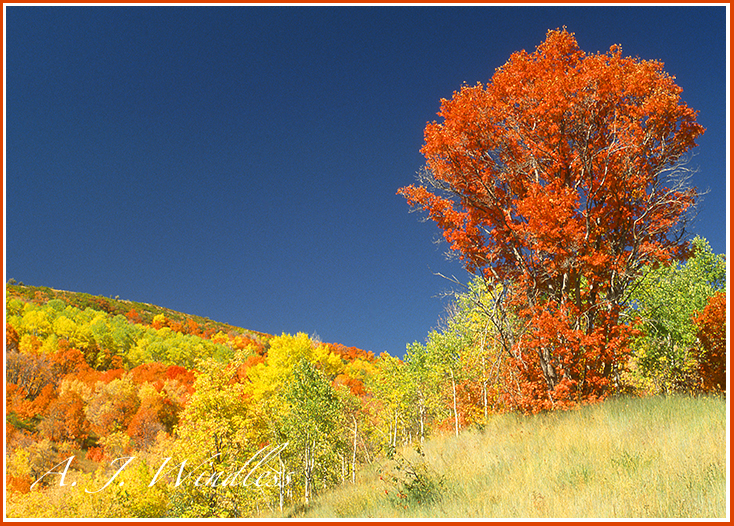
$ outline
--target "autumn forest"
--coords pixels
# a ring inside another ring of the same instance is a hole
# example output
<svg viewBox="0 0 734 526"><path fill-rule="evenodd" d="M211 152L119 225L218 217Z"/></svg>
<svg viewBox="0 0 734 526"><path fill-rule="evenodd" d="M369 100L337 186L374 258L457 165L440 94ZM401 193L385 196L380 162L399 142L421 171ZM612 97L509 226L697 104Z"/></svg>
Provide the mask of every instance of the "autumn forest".
<svg viewBox="0 0 734 526"><path fill-rule="evenodd" d="M454 292L445 314L422 342L408 343L404 356L378 355L302 333L270 335L147 304L8 282L6 286L6 512L9 517L279 517L307 512L322 495L355 484L359 473L385 458L401 463L405 448L419 450L431 440L482 431L500 414L523 418L569 411L617 400L679 395L726 399L726 261L704 238L691 236L686 229L700 195L687 156L704 130L659 62L626 57L617 45L606 53L586 54L566 29L551 31L534 52L515 52L487 84L460 87L451 100L441 100L440 121L427 124L423 149L427 164L416 182L397 191L433 221L474 279L465 284L453 279ZM418 503L442 490L407 464L399 464L412 480L390 496L401 510L413 492Z"/></svg>

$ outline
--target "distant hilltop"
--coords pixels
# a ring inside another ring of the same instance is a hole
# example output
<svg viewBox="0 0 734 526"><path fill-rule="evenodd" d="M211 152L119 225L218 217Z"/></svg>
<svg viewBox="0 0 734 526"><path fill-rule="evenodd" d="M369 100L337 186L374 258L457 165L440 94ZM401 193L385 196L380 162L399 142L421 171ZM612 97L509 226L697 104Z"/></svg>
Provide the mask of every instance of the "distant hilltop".
<svg viewBox="0 0 734 526"><path fill-rule="evenodd" d="M156 318L165 317L169 325L181 324L181 330L176 332L187 332L184 327L190 327L195 323L199 326L200 332L213 334L217 332L236 333L253 336L266 340L271 339L272 335L257 331L233 326L229 324L214 321L208 318L196 315L187 314L147 303L120 299L119 296L114 297L96 296L88 293L67 291L43 286L28 286L11 278L6 285L6 299L16 298L26 301L31 301L37 304L44 304L52 300L61 300L67 305L81 309L90 308L102 311L112 315L122 315L138 323L146 325L154 325Z"/></svg>

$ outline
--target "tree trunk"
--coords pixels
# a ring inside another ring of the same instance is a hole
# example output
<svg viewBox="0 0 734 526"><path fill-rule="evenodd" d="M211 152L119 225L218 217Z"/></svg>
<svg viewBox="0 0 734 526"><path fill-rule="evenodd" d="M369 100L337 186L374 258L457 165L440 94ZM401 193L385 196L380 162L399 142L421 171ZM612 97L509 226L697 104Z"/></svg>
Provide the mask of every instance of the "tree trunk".
<svg viewBox="0 0 734 526"><path fill-rule="evenodd" d="M278 454L278 458L280 469L280 475L278 483L279 489L279 503L281 515L282 515L284 504L284 493L286 481L285 469L285 465L282 460L281 456L281 452L279 450Z"/></svg>
<svg viewBox="0 0 734 526"><path fill-rule="evenodd" d="M419 402L419 409L420 431L420 442L423 443L425 434L424 431L425 408L425 404L422 395Z"/></svg>
<svg viewBox="0 0 734 526"><path fill-rule="evenodd" d="M312 494L313 478L313 468L315 463L314 458L314 452L316 444L315 440L312 442L307 441L305 452L305 463L304 468L305 472L304 481L304 501L306 505L308 505Z"/></svg>
<svg viewBox="0 0 734 526"><path fill-rule="evenodd" d="M304 471L304 501L307 506L309 503L310 479L311 475L309 467L309 446L308 441L305 448Z"/></svg>
<svg viewBox="0 0 734 526"><path fill-rule="evenodd" d="M352 467L351 465L352 473L352 483L356 485L356 463L357 447L358 429L356 417L352 414L354 426L353 452L352 459Z"/></svg>
<svg viewBox="0 0 734 526"><path fill-rule="evenodd" d="M550 350L543 346L538 352L539 360L549 392L553 391L558 382L557 375L552 363L551 364L552 356Z"/></svg>
<svg viewBox="0 0 734 526"><path fill-rule="evenodd" d="M484 416L485 422L488 418L488 402L487 383L488 381L486 365L485 347L487 327L485 327L481 343L482 371L482 380L483 402Z"/></svg>
<svg viewBox="0 0 734 526"><path fill-rule="evenodd" d="M459 426L457 406L457 399L455 379L453 369L450 369L451 378L452 382L453 396L453 406L455 425L455 433L458 438L459 435Z"/></svg>
<svg viewBox="0 0 734 526"><path fill-rule="evenodd" d="M394 432L392 444L393 448L396 448L397 446L398 423L398 411L396 408L395 413L395 415Z"/></svg>
<svg viewBox="0 0 734 526"><path fill-rule="evenodd" d="M483 400L484 420L486 421L488 418L488 404L487 381L486 362L484 354L482 355L482 367L483 371L482 388Z"/></svg>

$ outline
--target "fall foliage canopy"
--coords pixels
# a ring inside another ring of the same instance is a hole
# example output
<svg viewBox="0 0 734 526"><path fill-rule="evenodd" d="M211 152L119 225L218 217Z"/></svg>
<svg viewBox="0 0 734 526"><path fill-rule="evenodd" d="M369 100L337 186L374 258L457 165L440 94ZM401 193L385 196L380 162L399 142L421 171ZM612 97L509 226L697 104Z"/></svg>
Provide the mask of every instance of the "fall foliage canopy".
<svg viewBox="0 0 734 526"><path fill-rule="evenodd" d="M425 209L470 271L482 274L489 283L501 283L509 292L509 302L529 323L510 350L523 378L517 394L534 408L555 406L554 400L592 397L604 394L624 352L628 329L617 324L627 288L644 266L687 256L683 227L698 194L688 183L691 174L686 156L704 130L696 121L696 112L681 101L681 89L658 61L624 57L616 44L607 53L587 54L580 49L574 35L564 30L550 31L534 53L522 51L513 54L486 85L465 86L441 104L440 121L427 124L422 151L428 162L418 184L399 189L410 205Z"/></svg>
<svg viewBox="0 0 734 526"><path fill-rule="evenodd" d="M711 298L701 314L694 319L698 329L697 336L701 342L703 348L699 358L703 387L706 391L726 390L726 295L725 291L720 291Z"/></svg>

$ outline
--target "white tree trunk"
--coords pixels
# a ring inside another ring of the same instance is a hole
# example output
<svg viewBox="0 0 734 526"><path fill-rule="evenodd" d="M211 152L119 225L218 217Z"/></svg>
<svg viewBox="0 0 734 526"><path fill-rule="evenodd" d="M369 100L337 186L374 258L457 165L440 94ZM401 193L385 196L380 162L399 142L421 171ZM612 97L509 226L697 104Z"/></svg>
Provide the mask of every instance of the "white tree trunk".
<svg viewBox="0 0 734 526"><path fill-rule="evenodd" d="M423 398L421 397L419 403L420 437L420 442L423 443L425 434L424 433L425 406Z"/></svg>
<svg viewBox="0 0 734 526"><path fill-rule="evenodd" d="M315 464L314 453L316 444L315 440L312 442L307 442L305 453L305 463L304 468L305 472L304 481L304 501L307 506L312 495L313 477L313 469Z"/></svg>
<svg viewBox="0 0 734 526"><path fill-rule="evenodd" d="M453 405L455 424L455 433L458 438L459 435L459 426L457 406L457 399L455 379L453 369L450 369L452 383L453 395Z"/></svg>
<svg viewBox="0 0 734 526"><path fill-rule="evenodd" d="M397 444L398 424L398 411L396 408L395 412L394 433L392 443L393 448L396 448Z"/></svg>
<svg viewBox="0 0 734 526"><path fill-rule="evenodd" d="M284 497L286 480L285 469L285 465L282 460L280 450L278 453L278 457L280 469L279 484L279 503L281 515L282 515L284 504Z"/></svg>
<svg viewBox="0 0 734 526"><path fill-rule="evenodd" d="M352 473L352 483L356 485L356 463L357 447L358 429L356 417L352 414L354 426L353 452L352 459L352 467L351 465Z"/></svg>
<svg viewBox="0 0 734 526"><path fill-rule="evenodd" d="M482 386L483 396L484 414L484 418L486 422L488 415L488 405L487 382L486 358L484 354L484 346L482 343Z"/></svg>

